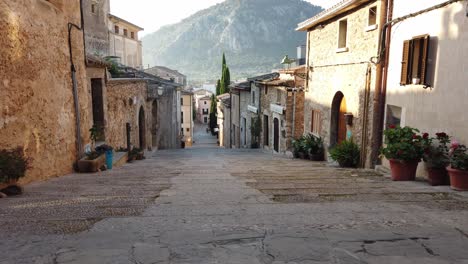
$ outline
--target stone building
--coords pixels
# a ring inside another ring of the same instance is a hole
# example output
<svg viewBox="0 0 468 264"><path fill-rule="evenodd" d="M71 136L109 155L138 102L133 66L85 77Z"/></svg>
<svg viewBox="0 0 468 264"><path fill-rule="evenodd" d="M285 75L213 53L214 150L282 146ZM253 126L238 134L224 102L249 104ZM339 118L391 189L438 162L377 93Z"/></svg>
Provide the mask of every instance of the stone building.
<svg viewBox="0 0 468 264"><path fill-rule="evenodd" d="M220 147L230 148L230 120L231 116L230 111L230 101L231 101L229 92L218 96L217 97L217 116L218 122L217 122L219 130L218 137Z"/></svg>
<svg viewBox="0 0 468 264"><path fill-rule="evenodd" d="M120 58L120 63L126 66L142 70L143 69L142 60L142 44L138 37L138 32L144 29L123 19L111 14L108 15L109 23L108 21L109 37L109 55L114 56Z"/></svg>
<svg viewBox="0 0 468 264"><path fill-rule="evenodd" d="M432 7L447 1L435 0L416 0L410 1L394 0L392 19L396 21L386 28L386 33L390 36L386 45L389 52L387 61L388 65L382 87L384 93L386 90L385 119L385 127L391 124L403 126L410 126L433 135L439 132L445 132L463 144L468 144L468 115L464 108L468 99L467 87L468 81L468 30L467 1L460 1L437 8ZM422 13L400 21L396 19L418 12ZM424 173L423 165L419 164L419 176ZM387 161L383 163L388 166Z"/></svg>
<svg viewBox="0 0 468 264"><path fill-rule="evenodd" d="M0 4L0 71L0 148L5 149L23 147L25 155L31 159L31 166L21 183L26 183L37 180L43 180L72 172L74 162L82 156L84 146L89 143L89 129L92 125L91 96L87 86L83 31L81 31L80 0L69 0L65 5L63 1L27 0L23 1L3 0ZM72 64L74 70L73 75L71 69ZM71 50L68 45L70 40Z"/></svg>
<svg viewBox="0 0 468 264"><path fill-rule="evenodd" d="M230 90L231 106L231 136L231 148L241 148L246 147L247 141L247 132L245 128L247 124L246 114L247 110L248 99L250 94L250 84L249 80L244 82L234 83L229 86Z"/></svg>
<svg viewBox="0 0 468 264"><path fill-rule="evenodd" d="M386 17L386 10L385 1L375 0L344 0L338 4L299 24L297 30L307 32L307 81L305 97L304 116L305 131L313 133L324 138L326 150L347 139L352 139L361 147L361 166L372 167L375 150L371 147L376 134L372 135L374 120L374 108L379 100L379 94L374 94L374 89L378 89L379 67L376 63L375 58L378 53L379 41L382 27Z"/></svg>
<svg viewBox="0 0 468 264"><path fill-rule="evenodd" d="M304 134L304 127L303 123L304 115L303 109L304 105L304 80L293 75L296 71L283 70L280 74L268 76L264 78L255 81L255 86L259 88L259 105L262 128L262 132L260 138L260 145L263 149L277 153L286 154L291 152L291 143L294 138L298 138Z"/></svg>
<svg viewBox="0 0 468 264"><path fill-rule="evenodd" d="M186 87L187 85L187 77L183 74L175 70L162 66L156 66L143 70L146 72L154 75L169 81L173 81Z"/></svg>
<svg viewBox="0 0 468 264"><path fill-rule="evenodd" d="M85 27L85 45L87 54L96 57L104 57L109 55L109 22L108 15L110 11L110 0L83 0L83 16Z"/></svg>
<svg viewBox="0 0 468 264"><path fill-rule="evenodd" d="M181 94L180 105L181 103L181 131L182 141L185 142L185 146L188 147L192 146L194 125L193 118L193 112L194 108L193 103L193 93L186 91L182 91Z"/></svg>

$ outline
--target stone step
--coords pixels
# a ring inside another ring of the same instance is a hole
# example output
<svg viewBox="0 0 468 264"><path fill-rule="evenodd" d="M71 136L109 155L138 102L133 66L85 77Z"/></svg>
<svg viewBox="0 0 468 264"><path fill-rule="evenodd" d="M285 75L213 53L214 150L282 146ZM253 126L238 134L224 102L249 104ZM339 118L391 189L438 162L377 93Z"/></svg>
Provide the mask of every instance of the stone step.
<svg viewBox="0 0 468 264"><path fill-rule="evenodd" d="M114 152L113 161L113 167L119 167L127 163L128 159L128 153L126 152Z"/></svg>

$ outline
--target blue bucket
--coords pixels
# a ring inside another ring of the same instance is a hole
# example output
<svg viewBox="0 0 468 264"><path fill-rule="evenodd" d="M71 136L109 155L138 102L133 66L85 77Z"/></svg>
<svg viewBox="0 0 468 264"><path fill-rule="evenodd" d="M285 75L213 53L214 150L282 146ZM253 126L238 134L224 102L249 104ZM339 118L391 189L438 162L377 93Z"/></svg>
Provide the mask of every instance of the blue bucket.
<svg viewBox="0 0 468 264"><path fill-rule="evenodd" d="M111 150L107 151L106 150L105 156L106 154L106 163L107 169L111 170L113 165L113 151Z"/></svg>

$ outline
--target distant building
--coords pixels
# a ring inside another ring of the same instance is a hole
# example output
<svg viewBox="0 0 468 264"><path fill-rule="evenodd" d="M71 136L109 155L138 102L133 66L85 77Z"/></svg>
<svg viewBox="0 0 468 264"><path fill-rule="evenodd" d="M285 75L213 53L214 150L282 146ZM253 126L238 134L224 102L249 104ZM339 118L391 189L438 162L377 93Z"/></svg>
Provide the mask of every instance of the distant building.
<svg viewBox="0 0 468 264"><path fill-rule="evenodd" d="M208 124L209 122L209 113L211 106L211 96L206 96L199 99L198 100L198 105L197 120L202 123L204 124Z"/></svg>
<svg viewBox="0 0 468 264"><path fill-rule="evenodd" d="M185 91L182 91L181 94L181 133L182 141L185 142L185 146L188 147L192 146L193 140L193 130L194 126L193 119L193 93Z"/></svg>
<svg viewBox="0 0 468 264"><path fill-rule="evenodd" d="M218 96L217 97L218 101L217 106L217 122L219 130L218 136L219 142L220 147L230 148L230 101L231 101L229 92Z"/></svg>
<svg viewBox="0 0 468 264"><path fill-rule="evenodd" d="M87 54L97 57L104 57L109 55L109 20L108 15L110 11L110 4L109 0L83 0L83 16L85 24L85 36L86 50Z"/></svg>
<svg viewBox="0 0 468 264"><path fill-rule="evenodd" d="M126 66L142 70L143 69L142 62L142 44L138 37L138 32L144 29L112 14L108 15L109 23L108 21L109 37L109 46L110 44L109 53L110 56L115 56L120 58L120 63Z"/></svg>
<svg viewBox="0 0 468 264"><path fill-rule="evenodd" d="M166 80L172 81L181 84L185 87L187 84L187 77L183 74L175 70L162 66L156 66L151 68L143 70L146 72L157 76Z"/></svg>

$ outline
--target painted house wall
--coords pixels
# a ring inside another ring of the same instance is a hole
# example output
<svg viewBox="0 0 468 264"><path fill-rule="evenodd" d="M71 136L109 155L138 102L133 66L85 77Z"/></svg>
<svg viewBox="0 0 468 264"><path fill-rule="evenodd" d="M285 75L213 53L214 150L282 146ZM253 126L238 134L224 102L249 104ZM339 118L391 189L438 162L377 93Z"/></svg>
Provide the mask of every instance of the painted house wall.
<svg viewBox="0 0 468 264"><path fill-rule="evenodd" d="M113 56L117 56L121 58L120 62L124 65L138 69L143 69L142 60L142 42L138 38L138 29L127 23L117 20L111 18L108 23L109 27L109 45L110 43L109 55ZM115 33L115 26L119 26L119 33ZM128 35L124 37L124 29L127 29ZM131 32L134 32L134 39L131 38Z"/></svg>
<svg viewBox="0 0 468 264"><path fill-rule="evenodd" d="M468 18L465 14L467 2L463 1L406 20L393 26L391 40L387 87L387 105L402 107L401 126L410 126L432 134L439 132L446 132L464 144L468 144L468 115L464 108L468 99L468 91L467 87L468 81ZM411 85L401 86L400 82L403 42L416 36L428 34L430 38L428 69L431 87L424 89L422 85ZM445 1L439 0L417 0L409 1L395 0L393 13L395 18L430 7ZM419 176L423 174L422 164L420 164Z"/></svg>
<svg viewBox="0 0 468 264"><path fill-rule="evenodd" d="M365 165L369 168L372 164L371 157L371 144L362 145L362 133L366 133L370 143L370 136L372 129L373 104L371 99L365 106L365 100L367 77L368 70L370 70L370 93L369 98L373 98L373 91L375 86L376 66L370 63L370 58L377 55L378 49L379 31L380 24L376 29L368 31L369 8L375 6L380 11L381 1L371 1L370 3L338 16L322 24L323 28L314 28L308 32L308 65L312 67L309 72L309 78L307 84L307 91L305 95L304 114L304 131L311 131L312 110L317 110L321 112L321 126L320 135L324 140L326 150L333 145L333 137L331 131L332 121L332 102L338 92L342 92L345 98L348 112L354 114L353 125L346 128L351 132L353 140L363 149L367 152ZM347 19L348 30L347 35L347 51L339 52L338 47L339 23L342 19ZM363 125L363 120L369 120L368 128L364 132ZM365 107L369 110L367 117L363 116ZM380 12L376 18L379 23Z"/></svg>
<svg viewBox="0 0 468 264"><path fill-rule="evenodd" d="M0 148L5 149L23 147L25 156L31 159L31 167L20 182L25 183L40 180L44 180L72 172L73 164L79 156L76 143L75 115L69 53L67 24L70 22L80 26L80 0L71 0L64 4L60 1L12 0L0 1L0 143ZM92 125L91 96L86 81L86 73L84 54L83 31L72 29L71 41L76 73L80 114L82 147L89 142L89 130Z"/></svg>

